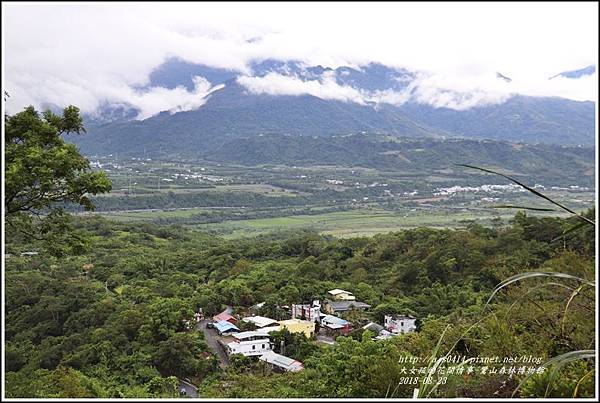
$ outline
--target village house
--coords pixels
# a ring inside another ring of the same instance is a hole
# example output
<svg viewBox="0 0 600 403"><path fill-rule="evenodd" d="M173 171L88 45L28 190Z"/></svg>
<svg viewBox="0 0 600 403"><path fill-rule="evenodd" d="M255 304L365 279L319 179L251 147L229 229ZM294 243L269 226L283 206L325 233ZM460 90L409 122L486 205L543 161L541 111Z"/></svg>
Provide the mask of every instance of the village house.
<svg viewBox="0 0 600 403"><path fill-rule="evenodd" d="M243 322L250 323L254 324L257 328L263 328L276 325L279 323L275 320L267 317L259 316L251 316L249 317L244 317L242 320Z"/></svg>
<svg viewBox="0 0 600 403"><path fill-rule="evenodd" d="M416 330L416 320L413 316L407 315L384 315L384 327L389 331L394 334L408 333Z"/></svg>
<svg viewBox="0 0 600 403"><path fill-rule="evenodd" d="M295 372L300 371L304 369L302 362L293 359L276 353L272 351L268 352L259 357L259 360L268 363L271 368L277 372Z"/></svg>
<svg viewBox="0 0 600 403"><path fill-rule="evenodd" d="M352 300L337 300L335 301L325 300L323 306L323 311L327 313L332 315L344 313L351 310L364 310L370 308L370 305L363 302Z"/></svg>
<svg viewBox="0 0 600 403"><path fill-rule="evenodd" d="M315 321L308 321L296 319L290 319L288 320L284 320L278 322L281 327L287 329L291 333L303 333L307 338L311 338L314 334L315 330Z"/></svg>
<svg viewBox="0 0 600 403"><path fill-rule="evenodd" d="M272 350L272 344L269 335L264 331L246 331L248 332L232 333L233 341L226 345L229 354L241 354L245 356L259 356L267 352Z"/></svg>
<svg viewBox="0 0 600 403"><path fill-rule="evenodd" d="M214 322L227 321L233 323L231 324L235 324L239 321L237 319L226 311L224 311L212 317Z"/></svg>
<svg viewBox="0 0 600 403"><path fill-rule="evenodd" d="M325 329L332 333L340 333L346 335L350 332L350 323L344 319L331 315L327 315L322 318L321 322L321 326Z"/></svg>
<svg viewBox="0 0 600 403"><path fill-rule="evenodd" d="M379 340L388 338L393 336L393 334L385 329L383 326L373 322L368 323L362 327L362 329L367 330L373 333L374 335L373 339Z"/></svg>
<svg viewBox="0 0 600 403"><path fill-rule="evenodd" d="M310 304L293 304L291 310L292 319L298 319L310 321L320 321L321 313L321 306L320 301L315 300Z"/></svg>
<svg viewBox="0 0 600 403"><path fill-rule="evenodd" d="M225 320L217 322L214 324L215 330L216 328L220 335L222 335L235 332L239 332L239 328L235 325L228 321Z"/></svg>
<svg viewBox="0 0 600 403"><path fill-rule="evenodd" d="M344 290L338 289L334 289L327 292L331 296L331 298L335 300L346 301L352 301L356 300L352 293Z"/></svg>

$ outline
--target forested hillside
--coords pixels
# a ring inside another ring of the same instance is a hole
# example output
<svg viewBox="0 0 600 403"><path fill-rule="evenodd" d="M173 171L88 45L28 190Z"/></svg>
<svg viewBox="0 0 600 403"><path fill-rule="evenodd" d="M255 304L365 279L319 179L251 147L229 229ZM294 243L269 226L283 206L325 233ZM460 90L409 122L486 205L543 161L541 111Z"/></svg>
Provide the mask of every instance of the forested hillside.
<svg viewBox="0 0 600 403"><path fill-rule="evenodd" d="M135 400L479 400L597 399L597 313L597 4L486 5L407 2L356 4L263 4L100 2L84 7L63 2L2 2L3 116L2 401Z"/></svg>
<svg viewBox="0 0 600 403"><path fill-rule="evenodd" d="M90 196L111 192L112 182L104 171L92 169L88 160L62 137L84 132L78 109L70 106L60 116L51 112L39 113L32 107L5 119L5 318L6 396L14 398L109 397L178 397L184 381L197 386L200 397L411 397L415 391L422 397L588 397L593 395L595 286L594 209L582 215L544 196L546 200L573 216L569 218L534 217L519 211L508 224L499 219L490 219L488 228L470 220L457 229L419 227L367 237L337 238L306 230L271 233L233 241L187 227L113 222L92 213L74 216L67 213L65 205L93 211L96 198ZM228 357L197 317L209 318L225 309L240 318L257 309L260 315L281 320L291 318L290 305L325 299L331 291L342 287L366 304L367 310L350 309L342 314L347 332L332 334L292 332L285 329L269 333L274 350L304 364L300 372L278 374L256 360L232 352ZM362 326L382 322L387 314L411 315L417 319L416 331L379 340ZM494 364L519 363L523 366L470 366L460 372L424 377L406 375L425 374L452 354L470 358L456 367L461 368L477 359L497 359ZM248 191L244 197L216 193L208 198L217 206L228 200L263 202L275 198L303 199L301 194L270 196L264 194L285 193L283 188L252 184L260 196ZM435 148L423 147L424 163L435 158ZM480 144L476 142L466 152L475 153ZM181 193L192 204L194 193ZM389 220L399 213L392 209L386 215ZM539 191L520 184L538 197ZM533 160L535 153L523 148ZM344 181L328 180L337 186ZM200 191L207 186L196 182Z"/></svg>
<svg viewBox="0 0 600 403"><path fill-rule="evenodd" d="M594 280L594 230L573 233L565 242L552 242L573 220L531 218L519 212L510 227L493 229L476 226L456 231L421 228L368 238L336 239L303 232L231 242L178 227L118 224L97 217L73 222L77 248L64 250L56 244L49 250L43 242L25 242L20 234L8 233L6 279L7 397L132 397L177 395L174 376L190 378L201 385L201 396L254 397L317 397L390 396L392 388L395 397L411 397L412 385L396 387L400 373L399 355L424 356L431 352L446 325L451 325L443 337L443 349L460 340L453 351L471 356L497 355L551 357L568 351L588 349L594 345L593 288L584 288L564 311L571 290L551 285L551 279L526 279L501 291L486 310L484 305L495 285L511 275L536 270L567 273L588 280ZM307 369L297 374L264 374L247 361L232 364L227 370L217 369L215 357L208 350L200 332L186 330L184 321L201 307L208 316L219 312L227 303L235 311L266 300L265 314L276 315L276 306L323 297L328 288L345 287L373 307L366 317L355 316L357 327L367 317L380 322L384 313L409 312L419 318L419 332L377 342L358 334L339 338L335 346L318 346L307 340L296 341L296 358L304 360ZM509 396L522 376L503 385L504 376L452 376L434 394L440 396ZM549 391L551 396L572 396L578 381L590 370L590 363L580 361L567 365ZM534 376L518 391L519 396L543 396L547 375ZM593 389L593 377L580 383L577 396L589 396ZM576 281L566 280L565 287L579 286ZM40 252L33 256L20 255L28 251Z"/></svg>

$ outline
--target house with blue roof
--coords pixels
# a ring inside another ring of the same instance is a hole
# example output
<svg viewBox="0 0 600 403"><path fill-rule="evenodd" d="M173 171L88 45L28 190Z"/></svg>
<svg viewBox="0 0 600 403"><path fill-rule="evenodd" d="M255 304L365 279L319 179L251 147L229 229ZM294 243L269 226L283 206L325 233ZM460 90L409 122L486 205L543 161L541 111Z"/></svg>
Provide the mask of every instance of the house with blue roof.
<svg viewBox="0 0 600 403"><path fill-rule="evenodd" d="M240 331L238 327L230 322L225 320L221 320L223 321L216 322L214 325L215 329L216 328L220 335L231 333L239 332Z"/></svg>
<svg viewBox="0 0 600 403"><path fill-rule="evenodd" d="M345 335L349 333L350 329L350 323L343 319L336 316L330 315L325 315L321 320L321 326L333 332L337 332L341 333Z"/></svg>

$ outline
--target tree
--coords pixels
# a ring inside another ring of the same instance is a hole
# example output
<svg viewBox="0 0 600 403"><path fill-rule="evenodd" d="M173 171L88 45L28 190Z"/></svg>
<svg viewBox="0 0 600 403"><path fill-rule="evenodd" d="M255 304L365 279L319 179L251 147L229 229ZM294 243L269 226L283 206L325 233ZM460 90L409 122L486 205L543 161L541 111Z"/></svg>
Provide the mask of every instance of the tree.
<svg viewBox="0 0 600 403"><path fill-rule="evenodd" d="M178 379L174 376L167 377L156 377L151 380L147 385L147 389L153 396L160 397L166 397L171 398L178 397Z"/></svg>
<svg viewBox="0 0 600 403"><path fill-rule="evenodd" d="M45 219L53 221L59 220L63 213L63 205L67 203L75 203L87 210L92 210L94 206L88 195L94 195L111 191L111 183L104 172L92 171L88 160L82 156L76 146L65 142L62 136L66 134L85 132L78 107L70 106L64 109L62 115L57 115L50 111L40 114L31 106L12 116L5 116L5 217L8 224L13 227L17 227L23 232L33 235L32 220L37 216L43 223Z"/></svg>
<svg viewBox="0 0 600 403"><path fill-rule="evenodd" d="M204 344L191 334L181 333L177 333L167 340L159 343L153 358L154 363L162 375L169 376L174 375L180 377L192 377L197 375L200 368L200 363L197 358Z"/></svg>

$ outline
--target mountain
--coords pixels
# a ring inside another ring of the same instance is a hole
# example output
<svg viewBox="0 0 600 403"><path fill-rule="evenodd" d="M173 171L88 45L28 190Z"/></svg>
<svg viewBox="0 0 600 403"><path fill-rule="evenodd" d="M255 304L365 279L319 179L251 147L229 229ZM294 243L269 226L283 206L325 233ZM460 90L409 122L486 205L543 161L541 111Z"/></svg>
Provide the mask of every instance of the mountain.
<svg viewBox="0 0 600 403"><path fill-rule="evenodd" d="M379 132L402 136L439 136L443 131L434 132L414 122L394 109L377 110L370 106L338 101L324 100L311 95L291 96L256 95L248 94L246 90L234 81L227 81L224 88L213 93L206 104L197 110L170 114L166 112L142 121L117 122L94 126L88 129L88 133L75 139L84 152L92 154L106 154L127 152L132 155L155 152L175 153L193 150L199 152L206 148L221 144L228 139L270 133L315 136L324 136L363 132Z"/></svg>
<svg viewBox="0 0 600 403"><path fill-rule="evenodd" d="M334 69L321 66L307 66L298 61L265 60L251 64L246 72L218 68L172 59L167 61L150 75L149 83L140 90L156 87L174 88L178 86L193 89L193 76L202 76L214 86L223 86L209 95L199 109L172 114L164 112L142 121L131 120L138 112L129 105L104 105L95 117L86 116L88 135L74 139L84 152L95 154L128 153L138 155L143 152L200 152L204 149L216 147L233 139L272 133L299 136L328 136L354 134L362 132L408 137L495 139L531 143L590 145L594 143L595 123L595 107L593 102L581 102L558 98L514 96L502 103L459 110L433 106L410 98L416 84L418 73L374 63L358 67L342 66ZM324 87L342 94L322 94L313 90L314 96L301 91L294 95L277 95L268 91L251 91L239 78L271 79L275 76L294 86ZM406 102L386 103L376 101L381 94L404 97ZM510 85L501 73L498 77Z"/></svg>
<svg viewBox="0 0 600 403"><path fill-rule="evenodd" d="M541 97L513 96L502 104L478 107L460 111L446 108L433 108L429 106L411 103L403 105L401 109L407 117L420 122L428 127L473 138L481 138L531 143L562 144L583 144L590 145L594 144L595 122L595 106L593 102L582 102L553 97Z"/></svg>

